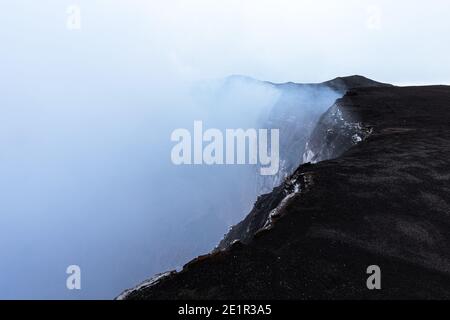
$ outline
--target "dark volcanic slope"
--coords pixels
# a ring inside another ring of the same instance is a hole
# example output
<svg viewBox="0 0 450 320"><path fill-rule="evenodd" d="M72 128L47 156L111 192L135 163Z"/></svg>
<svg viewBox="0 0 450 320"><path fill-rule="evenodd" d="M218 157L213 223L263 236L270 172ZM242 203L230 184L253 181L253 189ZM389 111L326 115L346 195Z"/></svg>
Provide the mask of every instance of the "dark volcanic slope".
<svg viewBox="0 0 450 320"><path fill-rule="evenodd" d="M235 299L258 298L291 299L450 298L450 87L442 86L424 87L375 87L354 89L346 95L322 118L311 139L311 153L316 154L329 147L335 147L337 159L303 165L282 185L269 194L259 198L252 213L262 224L271 211L272 217L265 228L244 244L237 242L228 249L197 259L185 266L183 271L172 274L128 294L129 299ZM382 273L382 290L369 291L366 287L366 268L370 265L380 265ZM358 142L340 156L339 144L348 143L348 137ZM371 135L361 137L350 130L362 130ZM326 157L334 156L332 151Z"/></svg>
<svg viewBox="0 0 450 320"><path fill-rule="evenodd" d="M390 84L378 82L359 75L355 75L351 76L343 77L338 77L332 80L327 81L322 84L333 88L339 91L345 91L350 88L371 87L381 87L388 86L392 87L392 85Z"/></svg>
<svg viewBox="0 0 450 320"><path fill-rule="evenodd" d="M318 120L325 110L331 106L335 100L341 97L350 89L362 87L370 87L391 86L393 85L377 82L362 76L354 75L353 76L339 77L325 82L312 84L293 83L291 82L278 84L267 82L262 82L252 79L246 78L232 77L228 78L229 83L234 83L239 79L261 84L264 83L274 87L280 94L279 98L271 110L268 116L262 123L258 124L261 128L271 128L280 129L280 169L276 175L272 176L263 176L259 175L259 168L257 168L257 183L256 190L258 195L271 192L273 188L279 186L287 176L293 173L304 160L302 156L305 151L306 143L316 125Z"/></svg>

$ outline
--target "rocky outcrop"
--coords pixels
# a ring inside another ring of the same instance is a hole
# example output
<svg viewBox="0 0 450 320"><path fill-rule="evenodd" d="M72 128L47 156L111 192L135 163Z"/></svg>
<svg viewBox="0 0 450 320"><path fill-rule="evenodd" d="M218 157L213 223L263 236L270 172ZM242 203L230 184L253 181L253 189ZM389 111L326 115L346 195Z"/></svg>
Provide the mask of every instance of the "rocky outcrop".
<svg viewBox="0 0 450 320"><path fill-rule="evenodd" d="M354 145L358 144L364 140L371 134L373 129L370 124L365 124L361 122L356 118L352 118L356 115L344 114L345 110L340 105L340 99L322 116L319 122L305 146L305 150L303 156L303 163L313 162L314 163L334 158L339 156Z"/></svg>
<svg viewBox="0 0 450 320"><path fill-rule="evenodd" d="M303 155L306 151L308 141L320 118L323 114L337 99L342 97L347 91L353 88L368 87L381 87L392 86L389 84L381 83L361 76L351 76L347 77L341 77L321 83L313 84L305 84L291 83L277 84L264 82L273 86L280 92L280 96L278 100L271 110L267 118L263 120L260 126L264 128L269 128L280 129L280 170L275 176L262 176L257 173L257 194L261 195L272 191L272 189L280 185L286 177L293 173L296 168L303 162ZM321 118L326 121L327 115Z"/></svg>

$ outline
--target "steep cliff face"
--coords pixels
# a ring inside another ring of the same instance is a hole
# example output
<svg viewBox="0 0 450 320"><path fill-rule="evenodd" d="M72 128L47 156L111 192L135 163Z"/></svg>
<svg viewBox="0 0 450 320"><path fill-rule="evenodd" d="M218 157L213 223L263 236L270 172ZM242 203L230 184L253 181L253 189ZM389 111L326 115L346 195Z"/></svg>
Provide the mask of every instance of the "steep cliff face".
<svg viewBox="0 0 450 320"><path fill-rule="evenodd" d="M287 176L291 174L298 166L301 163L306 143L318 120L325 110L329 108L334 102L338 98L342 97L343 92L337 91L325 85L321 84L302 85L300 84L281 84L276 86L280 93L280 97L271 110L267 118L260 125L261 128L279 129L280 135L279 151L280 161L280 167L278 173L272 176L261 176L259 173L259 168L256 168L257 188L257 194L259 195L271 192L273 188L279 186Z"/></svg>
<svg viewBox="0 0 450 320"><path fill-rule="evenodd" d="M342 102L339 100L322 116L318 124L306 144L303 156L303 163L313 162L314 163L330 159L337 157L353 146L366 139L372 132L372 128L370 124L364 124L352 115L346 114L340 104Z"/></svg>
<svg viewBox="0 0 450 320"><path fill-rule="evenodd" d="M260 196L249 216L226 237L218 250L209 255L198 258L189 263L179 272L169 273L148 285L128 292L124 298L134 299L381 299L450 298L450 148L450 87L442 86L416 87L399 87L377 86L353 89L322 116L309 141L305 160L322 162L303 164L270 193ZM366 286L366 268L371 265L379 265L382 271L382 290L369 291Z"/></svg>
<svg viewBox="0 0 450 320"><path fill-rule="evenodd" d="M344 100L340 99L323 114L309 138L305 143L303 157L303 161L297 158L296 163L314 163L335 158L339 156L353 146L363 141L371 134L373 129L371 126L358 121L357 115L349 113L342 104ZM280 187L275 189L272 193L261 196L253 209L247 217L241 222L235 226L233 226L229 232L219 244L216 250L222 250L228 248L233 242L238 241L248 243L259 230L266 229L268 224L284 207L289 199L299 192L301 182L298 182L299 177L295 175L283 180L284 182ZM293 192L292 185L296 185L297 192ZM347 97L353 95L350 92ZM306 178L302 174L302 179Z"/></svg>
<svg viewBox="0 0 450 320"><path fill-rule="evenodd" d="M340 77L326 82L315 84L303 84L291 83L277 84L269 83L280 92L280 96L278 100L271 110L267 118L263 120L260 126L264 128L271 128L280 129L280 170L275 176L260 176L257 170L257 194L261 195L272 191L272 189L280 185L286 177L293 173L296 168L303 162L303 154L305 153L308 141L321 116L337 99L342 97L347 91L353 88L368 87L383 87L392 85L374 81L361 76L351 76L347 77ZM327 119L326 115L323 119Z"/></svg>
<svg viewBox="0 0 450 320"><path fill-rule="evenodd" d="M373 87L392 87L392 85L378 82L359 76L338 78L319 84L284 84L278 85L283 93L270 114L267 123L269 127L280 128L280 170L276 176L257 176L257 188L261 200L268 198L273 199L273 195L265 195L281 185L295 170L301 164L311 162L313 163L334 158L340 155L369 136L372 130L370 126L360 122L356 114L351 114L340 106L342 99L335 100L330 98L341 98L350 88ZM231 228L218 245L216 249L223 250L236 240L246 243L252 238L253 234L263 227L278 204L281 195L274 198L274 202L270 201L262 203L257 202L254 208L244 220ZM347 97L351 96L354 92L348 91ZM260 207L266 208L265 213L261 212ZM319 111L326 110L325 114Z"/></svg>

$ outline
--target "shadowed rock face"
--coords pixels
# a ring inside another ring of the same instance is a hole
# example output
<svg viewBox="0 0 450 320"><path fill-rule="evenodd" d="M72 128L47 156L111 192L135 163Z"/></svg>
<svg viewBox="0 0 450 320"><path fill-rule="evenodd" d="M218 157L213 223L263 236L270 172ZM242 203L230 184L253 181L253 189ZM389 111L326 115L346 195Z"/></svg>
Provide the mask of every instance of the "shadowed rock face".
<svg viewBox="0 0 450 320"><path fill-rule="evenodd" d="M227 238L237 240L223 246L224 250L200 257L186 265L181 272L168 274L149 285L128 293L125 298L132 299L383 299L450 298L450 86L392 87L382 86L357 88L350 91L323 115L308 142L308 147L319 163L302 165L278 187L268 194L259 197L253 210L243 222L249 228L245 232L232 230ZM369 291L366 286L366 268L371 265L379 265L382 272L382 290Z"/></svg>
<svg viewBox="0 0 450 320"><path fill-rule="evenodd" d="M330 92L335 92L335 99L343 96L350 88L369 87L392 87L392 85L377 82L361 76L352 76L348 77L342 77L318 84L295 84L291 83L275 85L283 88L281 97L271 112L267 127L280 128L280 152L281 168L276 176L257 176L259 194L269 193L277 187L303 163L322 161L337 157L352 146L362 141L371 133L371 128L364 125L354 116L343 114L339 105L339 100L335 103L331 102L324 108L323 103L327 102ZM220 250L226 248L236 240L247 243L259 229L263 228L272 212L277 209L280 200L276 199L262 215L257 205L244 220L232 228L216 248ZM317 112L328 109L322 116Z"/></svg>
<svg viewBox="0 0 450 320"><path fill-rule="evenodd" d="M273 107L267 119L260 126L264 128L269 128L280 129L280 170L275 176L263 176L259 175L259 167L257 170L257 186L256 190L258 195L271 192L273 188L279 186L288 175L292 174L295 170L303 161L302 155L306 152L306 144L320 117L333 103L337 99L343 96L349 89L363 87L374 87L391 86L393 85L377 82L361 76L349 76L336 78L322 83L312 84L285 83L281 84L265 83L274 87L280 92L280 96L277 102ZM235 78L231 77L230 81Z"/></svg>

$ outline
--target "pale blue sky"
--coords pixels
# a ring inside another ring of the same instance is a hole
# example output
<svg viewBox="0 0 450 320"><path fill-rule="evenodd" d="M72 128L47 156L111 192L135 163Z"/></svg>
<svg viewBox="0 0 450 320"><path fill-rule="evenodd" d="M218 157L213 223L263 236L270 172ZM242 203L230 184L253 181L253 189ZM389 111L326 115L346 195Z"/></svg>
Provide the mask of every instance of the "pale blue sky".
<svg viewBox="0 0 450 320"><path fill-rule="evenodd" d="M304 82L321 81L340 75L361 74L384 81L396 83L450 83L449 43L447 39L450 29L450 2L443 0L418 1L358 0L335 1L329 0L290 0L270 1L266 0L226 1L190 0L186 1L116 0L40 1L18 0L2 4L0 34L4 48L2 52L2 67L8 71L23 74L35 74L43 68L55 77L73 72L72 79L77 81L77 75L87 70L101 72L114 67L114 72L161 81L165 80L219 77L237 73L274 81L293 81ZM71 3L81 7L82 29L76 33L66 30L66 9Z"/></svg>

